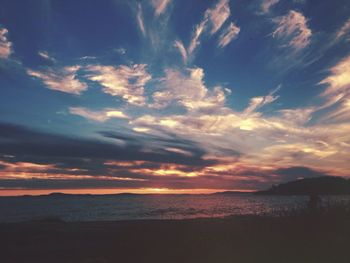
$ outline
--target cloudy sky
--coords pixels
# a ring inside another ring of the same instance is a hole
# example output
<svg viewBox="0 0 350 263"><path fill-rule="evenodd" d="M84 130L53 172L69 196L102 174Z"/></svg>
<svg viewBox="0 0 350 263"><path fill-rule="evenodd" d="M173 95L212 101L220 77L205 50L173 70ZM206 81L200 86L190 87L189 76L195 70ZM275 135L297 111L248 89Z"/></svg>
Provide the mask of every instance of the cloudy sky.
<svg viewBox="0 0 350 263"><path fill-rule="evenodd" d="M40 0L34 1L0 0L0 189L7 194L9 189L91 189L123 191L148 192L204 192L222 190L249 190L262 189L274 184L296 179L323 175L350 176L350 2L346 0L146 0L139 1L115 0Z"/></svg>

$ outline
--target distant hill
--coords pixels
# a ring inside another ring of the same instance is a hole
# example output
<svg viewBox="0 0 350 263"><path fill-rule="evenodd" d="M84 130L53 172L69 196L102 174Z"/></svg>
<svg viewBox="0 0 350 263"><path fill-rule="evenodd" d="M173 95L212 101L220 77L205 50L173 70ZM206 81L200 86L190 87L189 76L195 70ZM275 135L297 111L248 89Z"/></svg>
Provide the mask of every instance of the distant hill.
<svg viewBox="0 0 350 263"><path fill-rule="evenodd" d="M241 191L224 191L222 192L216 192L212 194L215 195L227 195L242 194L250 194L253 192Z"/></svg>
<svg viewBox="0 0 350 263"><path fill-rule="evenodd" d="M97 197L116 196L132 196L147 195L151 195L149 194L127 193L106 194L74 194L57 192L53 192L53 193L38 195L21 195L15 196L17 195L11 196L0 196L0 198L23 198L21 197L28 198L39 198L43 197L54 198L64 198L69 197L67 198L74 197Z"/></svg>
<svg viewBox="0 0 350 263"><path fill-rule="evenodd" d="M125 193L107 194L69 194L57 192L55 192L47 195L43 195L41 196L54 197L71 197L78 196L76 197L91 196L136 196L141 194L131 193Z"/></svg>
<svg viewBox="0 0 350 263"><path fill-rule="evenodd" d="M325 176L321 177L317 177L297 180L285 183L274 186L267 190L263 191L258 191L257 194L276 195L308 195L312 194L325 195L350 195L350 180L345 179L341 177Z"/></svg>

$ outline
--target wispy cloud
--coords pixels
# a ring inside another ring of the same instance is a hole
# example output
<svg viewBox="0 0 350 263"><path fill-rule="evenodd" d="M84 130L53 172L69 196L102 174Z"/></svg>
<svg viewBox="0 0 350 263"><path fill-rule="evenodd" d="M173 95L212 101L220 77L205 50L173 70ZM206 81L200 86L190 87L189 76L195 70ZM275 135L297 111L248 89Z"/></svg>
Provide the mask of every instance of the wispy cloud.
<svg viewBox="0 0 350 263"><path fill-rule="evenodd" d="M228 18L230 15L230 13L229 0L220 0L214 8L206 10L205 17L208 18L211 23L211 27L210 34L213 34L217 32L222 26Z"/></svg>
<svg viewBox="0 0 350 263"><path fill-rule="evenodd" d="M77 79L77 73L81 66L76 65L74 66L68 66L61 68L49 68L41 71L27 70L27 74L34 77L41 79L46 86L50 89L59 91L67 93L79 95L88 88L87 84Z"/></svg>
<svg viewBox="0 0 350 263"><path fill-rule="evenodd" d="M94 56L84 56L79 58L81 60L95 60L98 58Z"/></svg>
<svg viewBox="0 0 350 263"><path fill-rule="evenodd" d="M141 3L138 3L137 8L137 12L136 17L138 25L140 30L144 36L146 35L146 31L143 18L143 13Z"/></svg>
<svg viewBox="0 0 350 263"><path fill-rule="evenodd" d="M10 56L13 51L12 50L12 44L8 39L7 37L8 31L7 29L0 26L0 58L5 59L6 59Z"/></svg>
<svg viewBox="0 0 350 263"><path fill-rule="evenodd" d="M158 16L165 12L166 9L169 4L170 4L171 0L151 0L151 3L155 10L156 17L157 16Z"/></svg>
<svg viewBox="0 0 350 263"><path fill-rule="evenodd" d="M325 121L337 122L342 121L350 121L350 56L347 56L330 69L331 74L326 78L319 83L328 85L327 86L324 92L321 94L326 100L325 104L322 108L333 106L327 113L323 114L321 119Z"/></svg>
<svg viewBox="0 0 350 263"><path fill-rule="evenodd" d="M144 94L144 87L147 82L151 80L151 76L146 70L147 65L143 64L137 64L132 66L128 66L122 65L118 67L111 66L95 65L86 66L86 70L90 73L86 76L91 80L100 83L103 87L103 91L108 94L120 97L124 100L130 104L139 106L144 105L146 100Z"/></svg>
<svg viewBox="0 0 350 263"><path fill-rule="evenodd" d="M280 0L263 0L260 7L262 13L264 14L269 13L271 8L278 3L279 3Z"/></svg>
<svg viewBox="0 0 350 263"><path fill-rule="evenodd" d="M199 39L201 35L205 29L206 24L206 20L204 20L199 24L197 25L193 34L193 36L191 40L190 44L188 48L188 54L192 54L193 52L200 43L200 41Z"/></svg>
<svg viewBox="0 0 350 263"><path fill-rule="evenodd" d="M207 158L216 159L222 164L221 157L227 161L233 163L237 161L234 151L240 153L238 164L245 166L260 164L260 173L266 167L291 166L297 163L303 166L321 169L331 169L334 173L343 174L347 161L346 153L349 145L341 142L349 139L350 125L316 125L306 126L301 122L286 118L286 113L280 116L272 117L267 117L260 114L248 115L227 110L225 112L210 114L189 113L185 115L151 116L147 115L132 120L131 125L147 128L151 134L160 130L174 133L180 138L187 138L196 143L206 150Z"/></svg>
<svg viewBox="0 0 350 263"><path fill-rule="evenodd" d="M273 102L278 99L278 96L274 96L271 94L270 94L266 96L255 97L251 98L250 101L249 105L244 111L245 114L250 114L254 112L264 106Z"/></svg>
<svg viewBox="0 0 350 263"><path fill-rule="evenodd" d="M176 40L174 43L174 47L176 47L180 53L182 58L183 62L186 63L188 58L187 56L187 52L183 44L180 40Z"/></svg>
<svg viewBox="0 0 350 263"><path fill-rule="evenodd" d="M350 17L338 31L337 30L336 36L336 40L339 40L346 37L346 40L349 41L350 41L350 35L349 37L350 29Z"/></svg>
<svg viewBox="0 0 350 263"><path fill-rule="evenodd" d="M341 60L340 62L330 69L330 71L332 74L320 82L320 84L328 84L328 86L324 92L323 95L328 95L336 93L348 94L350 91L350 56L348 56Z"/></svg>
<svg viewBox="0 0 350 263"><path fill-rule="evenodd" d="M338 105L333 109L328 112L321 117L321 120L328 123L334 123L349 122L350 120L350 99L348 98L344 98L338 102Z"/></svg>
<svg viewBox="0 0 350 263"><path fill-rule="evenodd" d="M215 34L223 25L228 18L229 18L230 14L229 0L219 0L219 2L212 8L207 9L205 13L202 21L196 26L189 46L187 50L189 55L193 53L193 52L200 43L200 38L202 34L208 30L210 35Z"/></svg>
<svg viewBox="0 0 350 263"><path fill-rule="evenodd" d="M279 110L279 114L280 112L282 114L282 118L290 123L293 123L297 125L303 125L310 121L312 118L312 114L318 109L315 107L306 107L306 108L286 109Z"/></svg>
<svg viewBox="0 0 350 263"><path fill-rule="evenodd" d="M222 48L228 45L231 41L237 37L240 31L240 29L238 26L231 22L228 26L228 27L224 29L221 35L220 34L218 45Z"/></svg>
<svg viewBox="0 0 350 263"><path fill-rule="evenodd" d="M112 51L114 51L119 54L121 55L125 55L127 52L128 51L124 48L120 47L121 48L116 48Z"/></svg>
<svg viewBox="0 0 350 263"><path fill-rule="evenodd" d="M70 107L69 110L70 113L76 115L83 117L87 119L99 122L104 122L112 118L123 119L128 119L129 117L121 111L117 109L107 108L101 111L93 111L83 107Z"/></svg>
<svg viewBox="0 0 350 263"><path fill-rule="evenodd" d="M277 37L283 41L285 45L290 47L297 51L299 51L303 49L309 45L311 40L312 32L307 24L307 20L303 14L297 11L291 10L288 14L274 19L275 23L277 24L277 28L275 30L272 34L273 37Z"/></svg>
<svg viewBox="0 0 350 263"><path fill-rule="evenodd" d="M56 61L56 59L50 56L48 52L46 51L39 51L38 54L40 57L48 61L55 63Z"/></svg>

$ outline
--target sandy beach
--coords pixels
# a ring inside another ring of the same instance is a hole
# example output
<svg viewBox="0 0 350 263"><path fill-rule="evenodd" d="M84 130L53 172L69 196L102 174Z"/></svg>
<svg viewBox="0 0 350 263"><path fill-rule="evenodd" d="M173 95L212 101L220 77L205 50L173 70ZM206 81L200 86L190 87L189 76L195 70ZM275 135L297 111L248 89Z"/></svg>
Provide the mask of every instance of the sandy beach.
<svg viewBox="0 0 350 263"><path fill-rule="evenodd" d="M4 263L29 262L68 262L158 262L209 262L213 263L236 262L267 262L292 263L349 262L350 225L348 218L335 219L330 217L320 219L312 218L290 218L236 217L235 218L219 219L171 220L150 220L103 222L68 222L50 221L0 224L0 262Z"/></svg>

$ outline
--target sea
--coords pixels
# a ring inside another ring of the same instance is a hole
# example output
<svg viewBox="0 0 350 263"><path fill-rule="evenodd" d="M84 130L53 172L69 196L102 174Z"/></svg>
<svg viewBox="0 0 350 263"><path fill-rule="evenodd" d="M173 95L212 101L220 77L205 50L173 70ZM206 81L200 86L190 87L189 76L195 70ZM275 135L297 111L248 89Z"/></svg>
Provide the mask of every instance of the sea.
<svg viewBox="0 0 350 263"><path fill-rule="evenodd" d="M258 195L250 193L242 194L210 194L182 195L160 194L137 195L131 194L107 195L73 195L55 194L44 196L34 196L0 197L0 222L16 222L36 220L90 221L138 220L147 219L181 219L204 218L217 218L234 216L255 215L270 215L277 214L282 211L307 207L308 200L308 196L280 196ZM350 196L322 196L323 202L328 202L333 200L331 199L350 201Z"/></svg>

